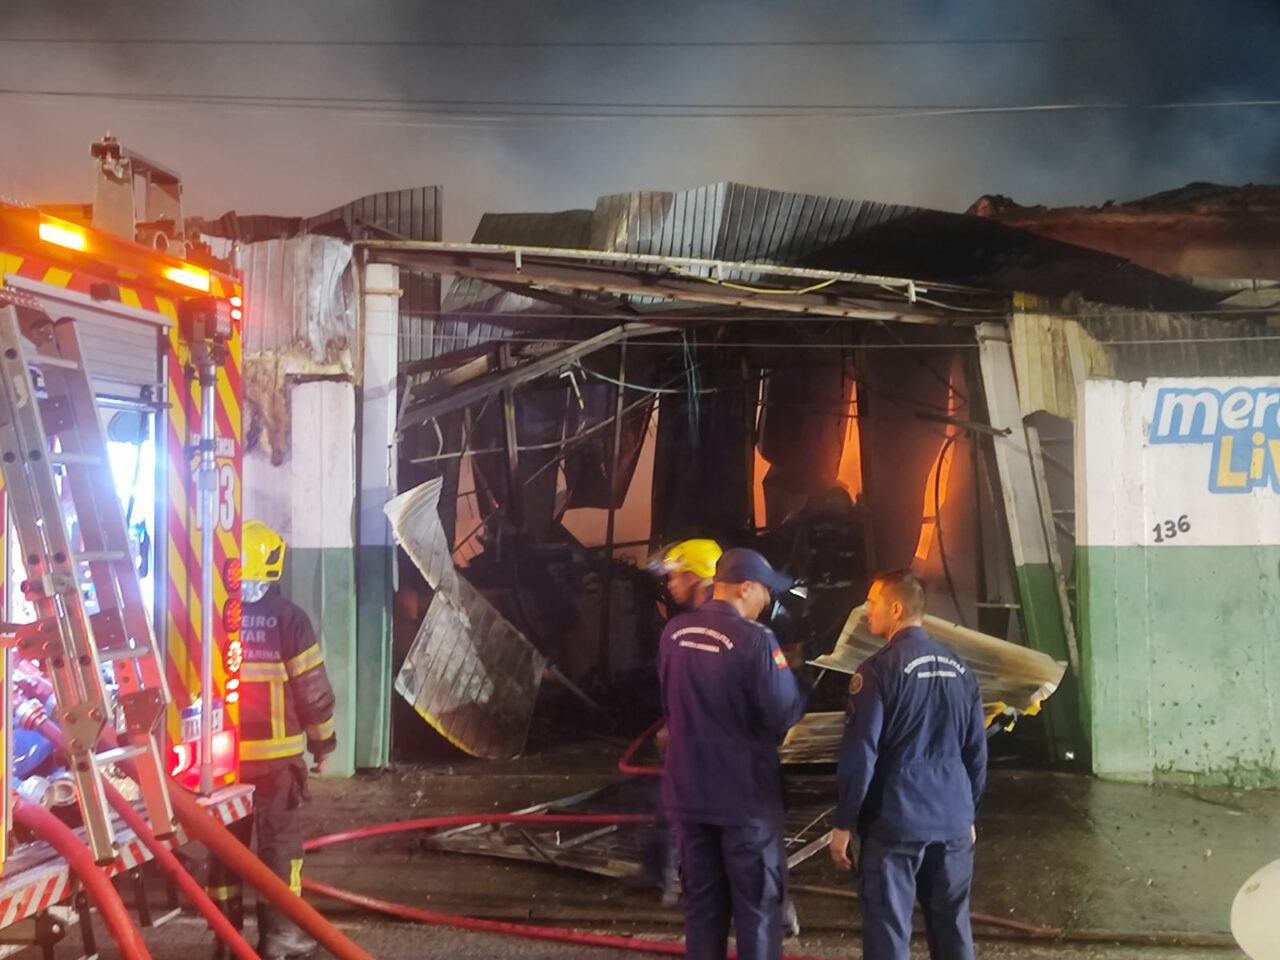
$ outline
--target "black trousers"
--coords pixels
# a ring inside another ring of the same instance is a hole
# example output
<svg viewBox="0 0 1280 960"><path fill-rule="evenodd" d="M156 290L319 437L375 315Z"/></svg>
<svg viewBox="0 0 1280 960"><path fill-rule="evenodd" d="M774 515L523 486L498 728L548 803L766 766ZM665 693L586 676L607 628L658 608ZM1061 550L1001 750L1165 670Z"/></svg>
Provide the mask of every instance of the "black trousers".
<svg viewBox="0 0 1280 960"><path fill-rule="evenodd" d="M259 859L297 893L301 893L301 873L303 862L303 836L300 810L308 797L306 787L307 770L302 756L256 763L244 781L254 787L253 813L229 828L247 848L255 840ZM315 948L315 941L262 896L257 897L258 953L266 960L309 955ZM243 889L239 877L215 859L210 868L209 893L239 930L243 924Z"/></svg>

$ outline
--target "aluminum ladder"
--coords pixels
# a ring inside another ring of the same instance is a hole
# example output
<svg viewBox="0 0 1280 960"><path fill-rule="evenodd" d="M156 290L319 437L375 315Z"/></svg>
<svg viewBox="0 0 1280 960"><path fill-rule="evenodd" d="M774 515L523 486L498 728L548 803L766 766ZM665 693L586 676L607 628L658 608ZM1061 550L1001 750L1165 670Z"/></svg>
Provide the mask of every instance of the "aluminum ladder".
<svg viewBox="0 0 1280 960"><path fill-rule="evenodd" d="M75 323L71 318L51 319L38 301L14 290L0 290L0 464L27 575L26 596L36 609L36 622L19 629L19 649L25 657L42 662L53 684L57 722L62 728L90 850L101 865L114 861L118 854L112 817L103 791L103 768L114 763L133 761L150 825L159 837L173 835L176 826L156 732L169 698L158 648L139 582L109 462L105 437ZM112 666L125 728L118 745L101 669L107 662ZM92 585L98 611L91 612L84 590Z"/></svg>

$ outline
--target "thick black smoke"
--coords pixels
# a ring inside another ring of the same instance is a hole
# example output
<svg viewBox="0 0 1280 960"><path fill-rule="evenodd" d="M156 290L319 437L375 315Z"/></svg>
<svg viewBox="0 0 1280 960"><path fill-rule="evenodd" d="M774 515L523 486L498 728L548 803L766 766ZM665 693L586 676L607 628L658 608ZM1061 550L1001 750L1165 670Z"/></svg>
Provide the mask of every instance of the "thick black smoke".
<svg viewBox="0 0 1280 960"><path fill-rule="evenodd" d="M189 212L310 213L371 191L429 183L445 185L446 233L463 239L485 210L541 210L587 205L603 192L682 187L728 179L787 189L962 209L983 193L1003 193L1025 202L1072 204L1131 197L1199 180L1263 182L1279 178L1280 107L946 114L945 108L991 108L1029 104L1162 104L1280 97L1280 7L1266 0L1127 2L1026 0L903 2L500 2L289 0L274 2L51 2L8 0L1 35L7 38L190 38L204 42L182 46L0 43L0 116L9 134L0 143L0 192L35 201L83 200L90 190L87 143L106 130L185 174ZM726 104L776 108L784 117L443 119L410 108L417 101L595 104L607 116L616 105ZM963 40L967 43L894 46L379 47L235 46L220 42L234 38L310 40L696 41ZM790 108L858 105L888 108L889 117L810 116ZM337 96L380 101L338 112L295 100ZM290 97L281 107L228 103L226 97ZM49 96L60 92L142 94L145 100ZM216 97L219 102L156 102L155 97ZM938 107L944 115L901 116L918 106Z"/></svg>

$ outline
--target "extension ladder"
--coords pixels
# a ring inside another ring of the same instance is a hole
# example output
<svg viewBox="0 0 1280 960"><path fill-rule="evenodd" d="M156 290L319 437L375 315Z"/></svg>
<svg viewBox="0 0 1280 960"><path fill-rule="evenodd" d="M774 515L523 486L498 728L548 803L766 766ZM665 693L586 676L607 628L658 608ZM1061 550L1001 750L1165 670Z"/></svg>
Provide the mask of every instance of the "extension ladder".
<svg viewBox="0 0 1280 960"><path fill-rule="evenodd" d="M74 319L51 319L38 302L17 291L0 289L0 465L27 576L26 595L38 614L34 623L17 628L21 655L42 662L53 684L57 722L62 727L89 847L100 865L114 861L118 853L113 822L103 790L103 769L111 764L133 761L150 825L158 837L170 836L176 828L156 731L169 699L159 652L142 594L107 453L106 441ZM102 665L110 663L126 730L118 742L102 674ZM91 611L84 591L91 584L98 611Z"/></svg>

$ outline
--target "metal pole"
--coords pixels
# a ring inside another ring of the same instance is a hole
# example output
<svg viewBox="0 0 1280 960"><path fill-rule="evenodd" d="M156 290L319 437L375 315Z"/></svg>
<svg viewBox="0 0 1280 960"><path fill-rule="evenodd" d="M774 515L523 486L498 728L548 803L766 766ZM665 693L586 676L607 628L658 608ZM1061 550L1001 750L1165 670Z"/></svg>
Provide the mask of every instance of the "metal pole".
<svg viewBox="0 0 1280 960"><path fill-rule="evenodd" d="M614 501L616 479L622 432L625 393L626 353L627 342L625 338L620 342L612 443L610 457L607 467L608 506L604 555L605 564L601 610L599 654L599 675L603 681L610 675L610 644L612 589L612 572L616 513Z"/></svg>
<svg viewBox="0 0 1280 960"><path fill-rule="evenodd" d="M212 759L214 658L216 646L214 631L214 548L216 517L216 483L215 442L216 438L215 401L217 367L210 359L200 364L201 420L199 451L198 487L200 495L199 519L201 534L201 732L200 787L202 794L211 794L213 789Z"/></svg>

